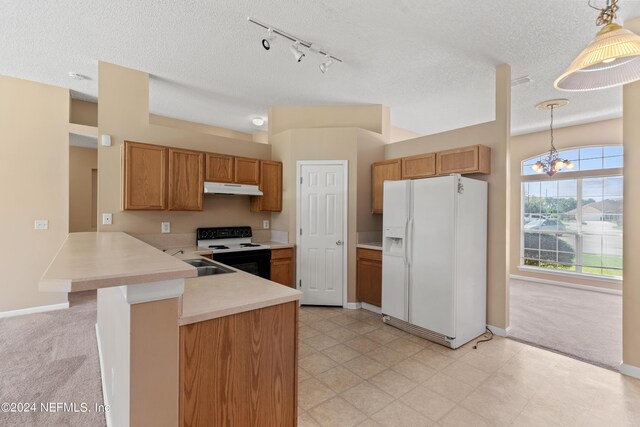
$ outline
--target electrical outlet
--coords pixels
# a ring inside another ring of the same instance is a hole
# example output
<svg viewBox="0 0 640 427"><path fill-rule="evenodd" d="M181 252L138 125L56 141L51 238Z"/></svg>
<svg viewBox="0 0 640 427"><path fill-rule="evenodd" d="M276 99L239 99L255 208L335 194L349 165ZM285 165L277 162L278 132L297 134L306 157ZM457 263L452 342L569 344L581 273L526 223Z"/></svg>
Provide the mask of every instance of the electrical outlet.
<svg viewBox="0 0 640 427"><path fill-rule="evenodd" d="M48 220L35 220L34 223L34 229L37 230L47 230L48 228Z"/></svg>
<svg viewBox="0 0 640 427"><path fill-rule="evenodd" d="M263 220L263 229L269 229L270 223L269 225L269 220Z"/></svg>
<svg viewBox="0 0 640 427"><path fill-rule="evenodd" d="M102 224L105 225L111 225L112 223L112 213L103 213L102 220Z"/></svg>
<svg viewBox="0 0 640 427"><path fill-rule="evenodd" d="M170 222L162 222L161 225L161 232L164 233L170 233Z"/></svg>

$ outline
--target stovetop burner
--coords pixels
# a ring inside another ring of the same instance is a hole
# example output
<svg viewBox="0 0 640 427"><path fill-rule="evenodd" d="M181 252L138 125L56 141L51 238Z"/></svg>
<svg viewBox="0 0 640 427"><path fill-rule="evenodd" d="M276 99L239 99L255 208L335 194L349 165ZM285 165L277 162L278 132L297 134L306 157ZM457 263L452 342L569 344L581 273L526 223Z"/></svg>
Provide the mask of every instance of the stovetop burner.
<svg viewBox="0 0 640 427"><path fill-rule="evenodd" d="M229 249L229 247L224 245L209 245L208 247L212 249Z"/></svg>
<svg viewBox="0 0 640 427"><path fill-rule="evenodd" d="M239 246L244 247L257 247L262 245L251 243L243 243Z"/></svg>

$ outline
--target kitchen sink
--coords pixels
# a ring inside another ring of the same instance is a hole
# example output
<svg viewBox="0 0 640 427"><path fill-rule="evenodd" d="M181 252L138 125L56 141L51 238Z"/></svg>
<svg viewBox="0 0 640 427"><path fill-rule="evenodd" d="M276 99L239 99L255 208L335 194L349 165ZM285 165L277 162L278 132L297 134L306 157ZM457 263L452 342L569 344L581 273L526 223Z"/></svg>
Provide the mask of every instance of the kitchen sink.
<svg viewBox="0 0 640 427"><path fill-rule="evenodd" d="M215 262L204 259L188 259L182 261L193 266L197 268L198 277L202 276L206 276L219 274L234 273L235 271L229 268L219 264Z"/></svg>

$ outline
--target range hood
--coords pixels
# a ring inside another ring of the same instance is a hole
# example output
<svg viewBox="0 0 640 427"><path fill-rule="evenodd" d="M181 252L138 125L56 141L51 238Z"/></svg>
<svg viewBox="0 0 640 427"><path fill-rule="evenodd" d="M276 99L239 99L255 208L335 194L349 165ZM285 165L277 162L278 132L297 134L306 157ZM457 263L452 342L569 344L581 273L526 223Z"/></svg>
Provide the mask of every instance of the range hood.
<svg viewBox="0 0 640 427"><path fill-rule="evenodd" d="M224 194L239 195L262 196L263 192L258 189L260 188L256 185L248 185L228 183L212 182L204 182L204 194Z"/></svg>

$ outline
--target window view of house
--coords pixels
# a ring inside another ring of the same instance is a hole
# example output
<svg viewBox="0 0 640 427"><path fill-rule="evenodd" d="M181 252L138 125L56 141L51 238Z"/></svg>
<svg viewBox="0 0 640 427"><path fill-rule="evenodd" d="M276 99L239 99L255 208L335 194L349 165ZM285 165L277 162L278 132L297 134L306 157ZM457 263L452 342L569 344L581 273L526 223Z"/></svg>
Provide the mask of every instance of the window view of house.
<svg viewBox="0 0 640 427"><path fill-rule="evenodd" d="M523 162L522 174L527 178L522 184L522 224L521 265L610 277L622 277L623 270L622 257L623 225L623 179L622 174L623 154L621 146L605 147L586 147L560 151L560 156L571 160L576 166L572 172L560 171L551 180L547 175L534 173L530 166L541 158L536 156Z"/></svg>

